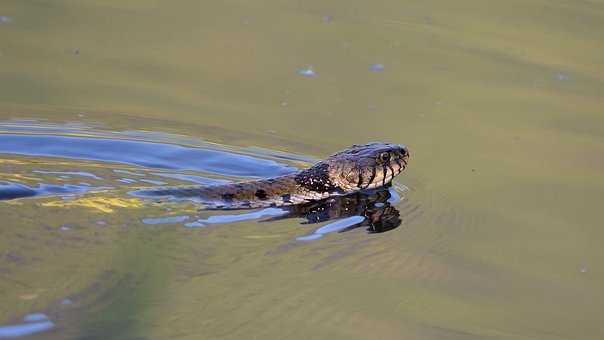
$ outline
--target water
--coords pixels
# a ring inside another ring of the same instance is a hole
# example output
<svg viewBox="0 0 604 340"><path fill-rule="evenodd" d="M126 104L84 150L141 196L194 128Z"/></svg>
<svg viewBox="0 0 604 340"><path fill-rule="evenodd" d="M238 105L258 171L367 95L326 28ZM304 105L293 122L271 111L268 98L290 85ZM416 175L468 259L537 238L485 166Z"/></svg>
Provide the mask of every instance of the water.
<svg viewBox="0 0 604 340"><path fill-rule="evenodd" d="M604 306L604 272L600 207L603 194L604 144L602 53L604 49L604 12L598 2L535 2L413 2L349 3L308 1L303 3L234 1L208 4L188 0L180 3L54 1L52 5L9 0L0 7L0 72L0 290L0 332L35 332L36 338L347 339L604 339L600 313ZM407 171L397 178L392 197L371 209L396 208L401 224L380 234L367 227L354 214L326 220L317 207L302 214L204 211L193 202L143 200L127 193L143 186L222 183L291 172L344 147L373 140L407 144L413 154ZM313 78L297 73L312 65ZM47 319L29 321L38 312Z"/></svg>
<svg viewBox="0 0 604 340"><path fill-rule="evenodd" d="M26 315L23 319L23 323L14 325L0 326L0 338L16 338L43 332L50 330L54 327L54 323L48 319L46 315L42 313L34 313Z"/></svg>

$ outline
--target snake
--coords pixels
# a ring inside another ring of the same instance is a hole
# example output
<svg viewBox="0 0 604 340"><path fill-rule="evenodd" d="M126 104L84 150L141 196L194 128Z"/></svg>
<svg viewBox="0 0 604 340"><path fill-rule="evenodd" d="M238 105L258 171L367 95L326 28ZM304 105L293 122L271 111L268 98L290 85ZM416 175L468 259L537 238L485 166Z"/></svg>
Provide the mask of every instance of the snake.
<svg viewBox="0 0 604 340"><path fill-rule="evenodd" d="M348 195L361 191L379 188L390 185L392 180L407 168L410 156L409 150L405 145L380 142L374 142L365 144L355 144L320 161L308 168L292 173L275 177L225 184L164 187L134 190L134 195L154 198L169 197L177 199L192 199L200 202L210 209L244 209L298 205L326 199L331 197Z"/></svg>

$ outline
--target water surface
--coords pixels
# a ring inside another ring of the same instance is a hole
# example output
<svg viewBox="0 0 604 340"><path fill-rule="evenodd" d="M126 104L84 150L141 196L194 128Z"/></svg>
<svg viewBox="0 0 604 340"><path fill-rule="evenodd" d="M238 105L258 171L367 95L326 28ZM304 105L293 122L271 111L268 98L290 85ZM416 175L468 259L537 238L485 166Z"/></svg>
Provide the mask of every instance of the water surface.
<svg viewBox="0 0 604 340"><path fill-rule="evenodd" d="M289 2L151 2L147 1L29 2L8 0L0 6L0 189L4 198L0 203L0 326L15 329L49 321L54 326L34 335L41 338L340 339L604 339L600 313L604 306L604 254L600 210L604 189L603 53L604 9L600 2L511 1L498 3L477 1ZM394 182L409 189L392 206L400 211L401 226L383 233L367 233L364 227L338 233L342 224L358 222L353 216L311 225L309 219L251 212L202 212L194 202L148 201L127 194L137 187L232 181L288 173L347 146L374 140L407 144L412 151L409 169ZM42 312L48 320L25 321L26 316Z"/></svg>

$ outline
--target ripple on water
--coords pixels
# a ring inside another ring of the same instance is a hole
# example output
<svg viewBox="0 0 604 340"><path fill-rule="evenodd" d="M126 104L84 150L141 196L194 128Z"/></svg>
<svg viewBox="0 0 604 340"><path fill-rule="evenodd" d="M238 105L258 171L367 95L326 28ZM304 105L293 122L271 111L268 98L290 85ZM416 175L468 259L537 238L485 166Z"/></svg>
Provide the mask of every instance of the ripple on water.
<svg viewBox="0 0 604 340"><path fill-rule="evenodd" d="M48 320L48 317L43 313L33 313L26 315L23 319L23 321L27 322L31 322L42 321Z"/></svg>
<svg viewBox="0 0 604 340"><path fill-rule="evenodd" d="M315 240L320 238L329 233L332 233L344 230L348 228L353 227L362 223L366 218L362 216L355 215L329 223L319 228L309 235L303 236L296 238L297 240L302 241L306 241Z"/></svg>
<svg viewBox="0 0 604 340"><path fill-rule="evenodd" d="M94 179L98 180L102 180L102 178L94 174L88 172L78 171L50 171L38 170L34 170L33 173L44 174L54 174L59 175L76 176L85 177Z"/></svg>
<svg viewBox="0 0 604 340"><path fill-rule="evenodd" d="M145 179L139 179L140 182L142 182L155 185L165 185L168 183L161 181L157 180Z"/></svg>
<svg viewBox="0 0 604 340"><path fill-rule="evenodd" d="M166 181L144 178L148 176L161 177L204 185L223 184L231 181L207 177L206 174L215 174L220 176L245 177L270 177L291 173L298 170L289 163L302 161L297 156L281 152L272 153L268 150L251 148L233 148L180 137L171 138L167 135L132 131L120 133L116 132L100 132L81 127L36 125L30 122L0 123L0 154L96 161L133 165L141 168L136 170L116 169L111 170L116 174L125 175L114 179L110 187L99 188L87 183L32 183L21 181L26 177L14 172L15 168L8 168L6 181L0 181L0 200L4 200L49 195L68 195L85 193L94 190L111 189L117 183L131 184L140 182L152 185L167 185ZM59 172L52 169L27 170L36 174L47 175L56 175L56 180L62 182L79 177L106 182L107 175L99 175L77 169L67 171L62 168ZM88 137L57 135L61 133L84 134ZM189 147L176 143L185 141Z"/></svg>
<svg viewBox="0 0 604 340"><path fill-rule="evenodd" d="M127 184L137 183L138 181L138 180L127 178L120 178L122 179L119 179L116 181Z"/></svg>
<svg viewBox="0 0 604 340"><path fill-rule="evenodd" d="M151 225L162 224L173 224L180 223L184 222L189 219L189 216L183 216L171 216L152 218L146 218L141 221L145 224Z"/></svg>
<svg viewBox="0 0 604 340"><path fill-rule="evenodd" d="M0 182L0 200L8 200L12 199L38 196L80 194L94 190L103 190L108 188L102 187L92 187L88 185L84 185L66 184L62 185L48 184L40 183L37 187L33 187L18 183L12 182Z"/></svg>
<svg viewBox="0 0 604 340"><path fill-rule="evenodd" d="M217 215L211 216L206 219L201 219L191 223L186 224L187 227L202 227L206 226L210 224L224 224L247 221L252 220L258 219L264 217L271 217L285 215L287 211L277 208L267 208L264 209L247 213L237 214L221 215Z"/></svg>
<svg viewBox="0 0 604 340"><path fill-rule="evenodd" d="M224 151L142 141L112 139L38 135L0 134L0 153L31 156L54 157L111 162L160 169L187 170L204 172L229 176L240 176L263 177L282 175L296 171L296 168L267 159L263 159L237 153Z"/></svg>
<svg viewBox="0 0 604 340"><path fill-rule="evenodd" d="M126 170L118 169L113 169L115 170L111 170L115 173L126 175L141 177L144 177L145 175L146 174L135 172L134 172Z"/></svg>
<svg viewBox="0 0 604 340"><path fill-rule="evenodd" d="M0 339L7 338L14 338L26 336L31 335L52 329L55 325L45 314L41 313L34 313L26 315L23 319L24 323L10 325L0 326Z"/></svg>
<svg viewBox="0 0 604 340"><path fill-rule="evenodd" d="M151 173L156 176L174 179L190 182L198 184L206 185L223 184L228 183L231 181L216 179L214 179L201 176L185 174L171 173Z"/></svg>

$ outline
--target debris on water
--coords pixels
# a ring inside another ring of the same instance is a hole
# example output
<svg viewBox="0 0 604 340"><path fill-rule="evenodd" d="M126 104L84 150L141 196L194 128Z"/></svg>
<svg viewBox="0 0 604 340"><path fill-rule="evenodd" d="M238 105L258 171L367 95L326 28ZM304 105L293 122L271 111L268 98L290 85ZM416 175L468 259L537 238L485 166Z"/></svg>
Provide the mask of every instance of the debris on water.
<svg viewBox="0 0 604 340"><path fill-rule="evenodd" d="M104 226L107 225L107 222L102 220L100 220L95 223L100 226Z"/></svg>
<svg viewBox="0 0 604 340"><path fill-rule="evenodd" d="M325 23L329 23L333 22L333 18L334 19L332 15L326 15L324 16L323 17L323 22Z"/></svg>
<svg viewBox="0 0 604 340"><path fill-rule="evenodd" d="M301 69L298 72L298 74L303 76L306 77L314 77L317 75L315 71L313 70L312 66L308 66L307 68Z"/></svg>
<svg viewBox="0 0 604 340"><path fill-rule="evenodd" d="M289 106L288 105L288 103L284 101L279 104L283 107Z"/></svg>
<svg viewBox="0 0 604 340"><path fill-rule="evenodd" d="M184 215L182 216L171 216L155 218L146 218L141 221L145 224L151 225L162 224L170 224L181 223L189 219L189 216Z"/></svg>
<svg viewBox="0 0 604 340"><path fill-rule="evenodd" d="M569 80L569 76L566 74L562 73L558 73L556 76L556 78L560 81L564 81Z"/></svg>
<svg viewBox="0 0 604 340"><path fill-rule="evenodd" d="M373 72L383 72L385 70L385 66L383 64L379 64L380 63L376 64L372 64L369 66L369 70Z"/></svg>
<svg viewBox="0 0 604 340"><path fill-rule="evenodd" d="M79 55L80 53L80 49L78 48L76 48L72 50L72 53L75 55Z"/></svg>
<svg viewBox="0 0 604 340"><path fill-rule="evenodd" d="M129 184L135 183L138 181L134 179L124 178L120 178L122 179L118 179L117 181L122 183Z"/></svg>
<svg viewBox="0 0 604 340"><path fill-rule="evenodd" d="M7 24L12 22L14 20L10 17L6 16L0 16L0 24Z"/></svg>
<svg viewBox="0 0 604 340"><path fill-rule="evenodd" d="M73 301L67 298L65 300L64 298L61 302L61 305L69 305L73 304Z"/></svg>
<svg viewBox="0 0 604 340"><path fill-rule="evenodd" d="M588 268L584 266L580 268L580 272L582 273L586 273L588 272Z"/></svg>

